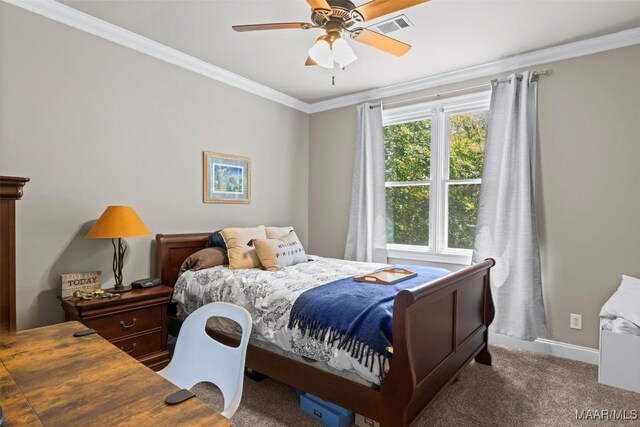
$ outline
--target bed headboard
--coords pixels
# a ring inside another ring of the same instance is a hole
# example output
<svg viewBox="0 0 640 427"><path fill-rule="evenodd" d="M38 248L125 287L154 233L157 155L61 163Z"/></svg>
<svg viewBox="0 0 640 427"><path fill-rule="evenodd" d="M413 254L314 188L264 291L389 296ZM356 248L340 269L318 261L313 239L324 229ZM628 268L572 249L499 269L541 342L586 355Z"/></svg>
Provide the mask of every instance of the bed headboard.
<svg viewBox="0 0 640 427"><path fill-rule="evenodd" d="M157 264L157 271L158 277L162 280L162 284L173 288L178 277L179 270L184 260L190 255L204 248L209 236L212 233L190 233L188 234L160 234L156 235Z"/></svg>

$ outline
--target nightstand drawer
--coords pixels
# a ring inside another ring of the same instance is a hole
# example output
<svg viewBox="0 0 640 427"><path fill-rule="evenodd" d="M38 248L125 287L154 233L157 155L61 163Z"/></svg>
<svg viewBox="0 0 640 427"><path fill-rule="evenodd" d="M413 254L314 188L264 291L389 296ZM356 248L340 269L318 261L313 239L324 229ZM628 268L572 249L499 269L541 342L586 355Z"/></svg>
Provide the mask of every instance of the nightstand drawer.
<svg viewBox="0 0 640 427"><path fill-rule="evenodd" d="M152 353L157 352L162 350L162 331L158 331L120 340L112 341L112 344L121 350L133 357L136 358Z"/></svg>
<svg viewBox="0 0 640 427"><path fill-rule="evenodd" d="M150 307L113 314L109 316L97 319L91 319L88 326L96 330L104 338L110 340L122 337L156 328L162 327L162 309L164 306L159 305Z"/></svg>

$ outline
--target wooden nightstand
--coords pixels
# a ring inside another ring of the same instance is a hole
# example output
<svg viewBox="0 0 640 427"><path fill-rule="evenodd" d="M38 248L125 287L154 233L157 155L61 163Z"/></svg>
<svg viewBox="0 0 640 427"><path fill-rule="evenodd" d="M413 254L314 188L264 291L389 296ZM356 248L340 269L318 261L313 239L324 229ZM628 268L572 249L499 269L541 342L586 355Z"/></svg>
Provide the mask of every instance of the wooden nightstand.
<svg viewBox="0 0 640 427"><path fill-rule="evenodd" d="M65 311L65 317L67 321L78 320L88 327L96 330L100 335L125 352L151 368L158 371L169 363L169 354L167 350L167 305L170 300L173 288L160 285L151 288L143 289L135 289L129 292L122 293L120 297L108 299L76 300L62 300L62 307Z"/></svg>

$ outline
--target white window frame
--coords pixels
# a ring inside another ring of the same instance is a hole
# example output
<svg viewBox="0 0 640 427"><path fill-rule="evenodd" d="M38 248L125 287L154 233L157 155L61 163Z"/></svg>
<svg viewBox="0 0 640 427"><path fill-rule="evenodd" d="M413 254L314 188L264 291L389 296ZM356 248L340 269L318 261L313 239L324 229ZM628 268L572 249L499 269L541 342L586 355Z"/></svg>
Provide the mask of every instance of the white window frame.
<svg viewBox="0 0 640 427"><path fill-rule="evenodd" d="M431 154L430 181L402 182L386 182L385 187L404 185L430 185L429 213L430 217L429 232L429 246L410 245L387 243L387 250L388 258L396 258L410 260L469 265L471 263L472 249L448 248L448 216L447 187L451 185L470 184L481 184L481 178L475 179L449 179L449 121L452 114L488 110L490 103L490 90L477 93L428 102L393 108L383 108L383 126L427 119L431 119Z"/></svg>

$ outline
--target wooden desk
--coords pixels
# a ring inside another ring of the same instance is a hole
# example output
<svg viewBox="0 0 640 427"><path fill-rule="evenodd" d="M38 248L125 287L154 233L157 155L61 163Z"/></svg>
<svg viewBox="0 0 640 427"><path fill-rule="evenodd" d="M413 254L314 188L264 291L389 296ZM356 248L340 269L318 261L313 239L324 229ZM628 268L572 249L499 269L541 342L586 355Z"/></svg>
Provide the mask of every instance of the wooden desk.
<svg viewBox="0 0 640 427"><path fill-rule="evenodd" d="M87 327L76 321L25 331L2 337L0 344L0 396L5 416L5 426L114 426L129 425L229 427L231 421L216 413L195 397L175 406L169 406L164 403L165 396L180 389L95 334L76 338L72 334Z"/></svg>

